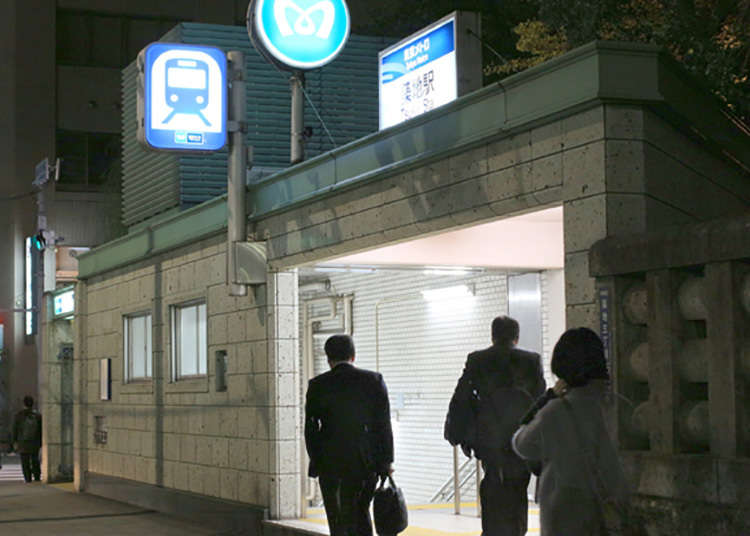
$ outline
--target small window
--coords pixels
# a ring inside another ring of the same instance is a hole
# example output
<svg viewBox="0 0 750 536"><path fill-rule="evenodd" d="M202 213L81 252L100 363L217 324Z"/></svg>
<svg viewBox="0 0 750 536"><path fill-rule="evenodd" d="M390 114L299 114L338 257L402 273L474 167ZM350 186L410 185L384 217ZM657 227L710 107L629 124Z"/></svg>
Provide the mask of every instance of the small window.
<svg viewBox="0 0 750 536"><path fill-rule="evenodd" d="M190 377L203 376L207 375L207 335L206 306L205 301L194 302L172 307L171 322L172 343L171 347L173 372L173 380Z"/></svg>
<svg viewBox="0 0 750 536"><path fill-rule="evenodd" d="M152 375L152 314L138 314L124 317L124 345L125 367L125 382L151 379Z"/></svg>

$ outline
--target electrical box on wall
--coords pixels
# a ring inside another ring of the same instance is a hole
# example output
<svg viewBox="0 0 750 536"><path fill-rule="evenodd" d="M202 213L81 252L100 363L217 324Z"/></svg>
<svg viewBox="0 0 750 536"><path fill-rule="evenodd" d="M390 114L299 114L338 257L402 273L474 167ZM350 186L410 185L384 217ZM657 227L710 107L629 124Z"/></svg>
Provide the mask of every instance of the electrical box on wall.
<svg viewBox="0 0 750 536"><path fill-rule="evenodd" d="M100 400L111 400L111 358L104 358L100 360Z"/></svg>
<svg viewBox="0 0 750 536"><path fill-rule="evenodd" d="M226 360L227 354L226 350L218 350L215 354L216 363L215 364L215 378L216 384L215 386L216 392L223 392L227 391L227 379L226 381L227 365Z"/></svg>

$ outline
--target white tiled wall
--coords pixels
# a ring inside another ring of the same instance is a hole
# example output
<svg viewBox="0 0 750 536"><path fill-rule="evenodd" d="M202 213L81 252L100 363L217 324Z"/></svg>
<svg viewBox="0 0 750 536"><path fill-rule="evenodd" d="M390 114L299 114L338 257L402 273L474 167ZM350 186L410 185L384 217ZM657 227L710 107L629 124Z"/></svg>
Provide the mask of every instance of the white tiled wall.
<svg viewBox="0 0 750 536"><path fill-rule="evenodd" d="M452 476L452 448L443 438L443 424L450 398L469 352L491 345L490 329L492 318L507 313L507 275L501 272L477 273L458 276L432 275L415 270L381 271L371 273L329 273L333 294L353 294L353 335L357 351L356 363L364 368L377 369L383 374L389 390L395 439L395 475L410 504L427 503L444 482ZM422 290L450 287L467 283L475 292L471 298L428 301L421 295ZM321 347L326 337L316 337L315 375L324 372L328 367ZM554 283L543 277L543 303L556 304L555 300L545 299L545 294ZM560 312L543 311L544 318L564 316L564 302ZM467 486L463 494L463 500L474 500L473 486ZM331 329L341 324L339 320L320 324L321 329ZM547 332L548 321L543 323L545 341L550 338ZM549 354L545 343L546 362Z"/></svg>

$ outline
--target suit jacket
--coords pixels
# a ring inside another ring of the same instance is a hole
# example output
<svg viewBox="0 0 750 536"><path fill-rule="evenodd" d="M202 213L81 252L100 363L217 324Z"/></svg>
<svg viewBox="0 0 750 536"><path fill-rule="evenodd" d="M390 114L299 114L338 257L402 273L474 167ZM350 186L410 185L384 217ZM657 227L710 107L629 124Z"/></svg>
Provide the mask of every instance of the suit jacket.
<svg viewBox="0 0 750 536"><path fill-rule="evenodd" d="M314 476L365 478L373 473L386 473L393 460L393 445L388 394L381 374L355 367L346 361L337 365L332 369L310 380L307 393L305 411L305 437L307 450L310 458L309 475Z"/></svg>
<svg viewBox="0 0 750 536"><path fill-rule="evenodd" d="M475 407L476 421L481 424L498 420L498 409L487 403L481 404L476 399L493 392L497 387L513 387L528 393L529 407L545 390L545 383L539 354L508 346L494 345L485 349L473 352L468 355L464 370L454 393L449 412L459 405L460 401L471 400ZM482 441L483 437L493 436L479 425L477 430L473 431L473 442L465 445L474 449L476 456L485 461L492 461L502 466L509 477L518 476L512 471L517 467L526 472L525 466L511 450L509 445L489 445Z"/></svg>

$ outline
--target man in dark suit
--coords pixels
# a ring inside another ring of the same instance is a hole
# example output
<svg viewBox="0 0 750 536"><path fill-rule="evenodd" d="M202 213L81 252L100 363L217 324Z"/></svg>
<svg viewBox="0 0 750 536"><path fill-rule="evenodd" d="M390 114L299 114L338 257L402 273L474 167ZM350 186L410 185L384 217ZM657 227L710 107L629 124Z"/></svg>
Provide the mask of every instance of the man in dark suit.
<svg viewBox="0 0 750 536"><path fill-rule="evenodd" d="M545 388L540 355L516 348L519 336L518 321L506 316L499 316L492 321L492 346L469 354L451 402L448 418L455 426L457 421L474 421L463 432L467 438L446 437L453 443L460 443L465 453L470 456L472 448L483 466L484 474L480 487L482 519L482 536L525 536L527 529L528 504L527 493L530 474L524 462L512 451L510 440L523 415Z"/></svg>
<svg viewBox="0 0 750 536"><path fill-rule="evenodd" d="M318 477L322 494L331 536L372 536L369 506L379 477L390 474L393 460L393 445L388 394L381 374L354 367L355 350L352 338L347 335L334 335L325 342L325 348L330 370L310 380L306 400L305 441L310 460L309 477Z"/></svg>

